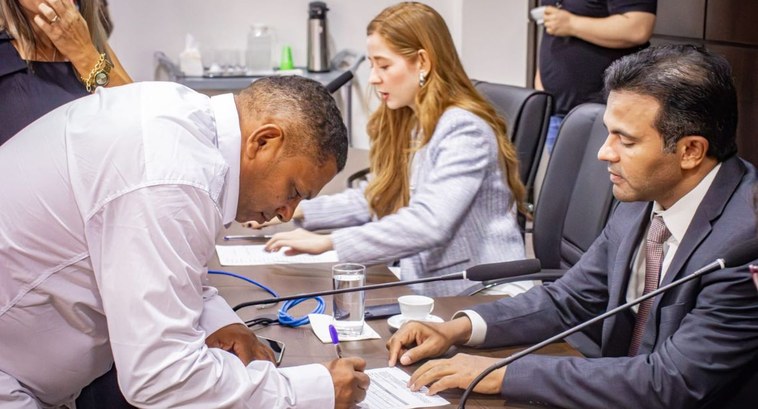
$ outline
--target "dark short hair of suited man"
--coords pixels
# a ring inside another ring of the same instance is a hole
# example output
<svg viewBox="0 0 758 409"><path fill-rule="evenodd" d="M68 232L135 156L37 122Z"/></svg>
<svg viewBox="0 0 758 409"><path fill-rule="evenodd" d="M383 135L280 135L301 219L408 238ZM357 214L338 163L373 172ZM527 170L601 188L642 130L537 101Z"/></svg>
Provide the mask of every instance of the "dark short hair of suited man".
<svg viewBox="0 0 758 409"><path fill-rule="evenodd" d="M738 152L735 138L738 120L737 96L732 77L731 66L725 58L692 45L671 45L647 49L617 61L605 71L605 93L625 91L653 97L662 105L655 125L665 142L667 151L673 150L678 140L687 135L703 135L709 142L708 156L714 157L721 162Z"/></svg>

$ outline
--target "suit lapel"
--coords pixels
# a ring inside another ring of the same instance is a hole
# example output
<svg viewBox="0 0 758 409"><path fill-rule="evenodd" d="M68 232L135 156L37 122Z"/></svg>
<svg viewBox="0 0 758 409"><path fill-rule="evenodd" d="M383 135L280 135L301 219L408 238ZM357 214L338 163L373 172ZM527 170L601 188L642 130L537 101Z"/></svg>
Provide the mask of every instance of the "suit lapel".
<svg viewBox="0 0 758 409"><path fill-rule="evenodd" d="M683 267L694 251L708 235L712 228L712 222L722 214L724 208L739 185L746 170L736 155L723 163L697 210L682 241L678 247L677 251L660 285L665 285L682 276L684 272ZM661 297L657 297L653 310L656 310Z"/></svg>
<svg viewBox="0 0 758 409"><path fill-rule="evenodd" d="M695 251L711 232L713 221L721 216L726 205L739 185L746 169L736 156L723 163L697 210L684 237L677 250L660 286L663 286L694 271L686 271L684 267ZM639 351L652 350L658 336L657 325L662 302L666 299L665 294L655 297L650 316L646 324L645 334ZM692 266L697 269L703 266Z"/></svg>

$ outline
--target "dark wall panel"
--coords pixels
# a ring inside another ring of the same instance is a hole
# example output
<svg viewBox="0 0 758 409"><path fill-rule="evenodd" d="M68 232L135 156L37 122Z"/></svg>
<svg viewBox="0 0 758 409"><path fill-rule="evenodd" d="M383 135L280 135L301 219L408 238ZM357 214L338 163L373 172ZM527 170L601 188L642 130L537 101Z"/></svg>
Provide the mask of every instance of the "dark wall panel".
<svg viewBox="0 0 758 409"><path fill-rule="evenodd" d="M758 166L758 79L758 0L658 0L658 15L652 44L676 43L691 43L704 45L711 50L725 56L732 66L737 89L740 119L737 134L740 155Z"/></svg>
<svg viewBox="0 0 758 409"><path fill-rule="evenodd" d="M707 44L707 48L726 57L732 66L736 86L738 93L739 124L737 134L740 155L754 164L758 164L758 81L756 77L758 73L758 48L753 48L723 45Z"/></svg>
<svg viewBox="0 0 758 409"><path fill-rule="evenodd" d="M758 46L758 1L754 0L709 0L707 6L706 31L705 36L705 40L721 41L737 43L749 45Z"/></svg>
<svg viewBox="0 0 758 409"><path fill-rule="evenodd" d="M658 0L656 23L654 29L654 33L659 35L685 37L704 39L705 16L706 10L706 0Z"/></svg>

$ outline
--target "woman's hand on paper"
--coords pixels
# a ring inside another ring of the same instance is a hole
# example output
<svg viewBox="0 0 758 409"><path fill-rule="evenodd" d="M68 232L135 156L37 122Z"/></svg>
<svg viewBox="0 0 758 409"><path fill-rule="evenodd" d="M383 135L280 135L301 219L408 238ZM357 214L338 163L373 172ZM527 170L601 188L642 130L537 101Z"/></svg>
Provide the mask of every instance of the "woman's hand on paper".
<svg viewBox="0 0 758 409"><path fill-rule="evenodd" d="M304 229L300 228L292 231L279 233L274 235L266 244L264 248L266 251L275 252L284 247L288 248L285 252L286 255L310 254L315 255L320 254L333 249L333 244L330 235L325 235L313 233Z"/></svg>

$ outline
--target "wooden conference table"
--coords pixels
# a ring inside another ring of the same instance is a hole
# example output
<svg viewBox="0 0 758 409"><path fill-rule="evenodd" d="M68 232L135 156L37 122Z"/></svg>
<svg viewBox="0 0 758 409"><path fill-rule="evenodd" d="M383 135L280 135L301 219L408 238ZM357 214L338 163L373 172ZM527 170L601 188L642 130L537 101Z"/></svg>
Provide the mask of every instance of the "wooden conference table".
<svg viewBox="0 0 758 409"><path fill-rule="evenodd" d="M270 287L283 296L331 289L331 264L297 264L235 267L220 266L216 254L209 267L243 275ZM290 366L334 360L334 350L331 344L322 344L308 326L293 328L275 325L263 328L257 327L256 333L282 341L287 345L281 366ZM381 339L342 343L344 356L359 356L367 361L367 368L386 367L388 357L385 344L391 335L386 319L366 321L381 335ZM213 275L210 281L231 306L248 301L270 298L268 293L244 281L231 277ZM469 296L465 297L444 297L436 299L434 314L448 320L454 312L469 306L498 298L494 296ZM396 302L397 297L412 293L407 287L399 286L366 292L366 305L386 304ZM467 404L467 408L531 408L535 406L511 403L504 404L503 399L498 396L474 394ZM449 357L458 352L504 358L522 348L511 348L487 350L462 347L450 349ZM367 269L367 285L398 280L385 266L372 266ZM265 314L275 316L281 304L260 310L255 306L242 309L238 313L245 321ZM538 353L554 355L578 355L578 353L565 343L558 343L545 348ZM315 301L307 301L289 310L293 316L303 316L315 307ZM443 397L452 403L445 408L456 408L463 391L454 390L441 393ZM224 234L241 234L242 228L236 225ZM331 313L331 297L326 296L326 313ZM266 241L261 240L244 242L248 244L261 244ZM409 373L419 366L402 367ZM230 244L244 244L238 241Z"/></svg>

